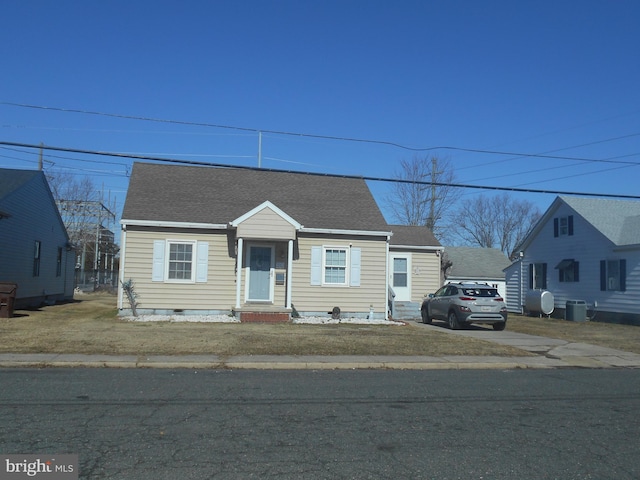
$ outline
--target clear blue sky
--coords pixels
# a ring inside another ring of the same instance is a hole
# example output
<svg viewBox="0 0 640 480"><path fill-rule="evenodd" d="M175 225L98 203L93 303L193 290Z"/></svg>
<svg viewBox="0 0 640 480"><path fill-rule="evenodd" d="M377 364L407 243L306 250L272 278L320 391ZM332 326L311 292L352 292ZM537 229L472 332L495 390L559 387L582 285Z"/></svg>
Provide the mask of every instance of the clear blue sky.
<svg viewBox="0 0 640 480"><path fill-rule="evenodd" d="M262 167L392 178L400 160L419 155L437 155L452 162L458 183L610 194L640 195L640 2L635 0L443 1L376 0L260 1L95 1L3 0L0 5L0 103L0 141L50 145L68 148L142 154L250 166L257 165L258 135L252 131L144 121L7 105L12 103L255 129L390 142L416 148L453 147L419 152L385 145L263 133ZM45 169L92 176L97 186L105 188L122 208L132 160L47 152ZM0 147L0 168L37 168L37 151ZM513 194L546 209L555 198L554 194ZM556 155L582 159L550 159L468 151L463 149ZM389 185L377 182L370 184L385 214L384 195ZM491 192L465 189L464 198Z"/></svg>

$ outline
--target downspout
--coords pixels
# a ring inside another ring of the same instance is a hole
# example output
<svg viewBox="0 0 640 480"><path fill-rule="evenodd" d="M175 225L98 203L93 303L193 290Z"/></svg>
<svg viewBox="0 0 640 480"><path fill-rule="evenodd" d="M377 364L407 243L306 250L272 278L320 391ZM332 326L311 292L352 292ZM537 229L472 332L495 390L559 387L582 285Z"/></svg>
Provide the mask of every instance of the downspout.
<svg viewBox="0 0 640 480"><path fill-rule="evenodd" d="M119 268L119 278L118 293L117 306L120 311L123 307L123 291L122 286L124 282L125 259L126 243L126 224L123 224L121 228L121 258Z"/></svg>

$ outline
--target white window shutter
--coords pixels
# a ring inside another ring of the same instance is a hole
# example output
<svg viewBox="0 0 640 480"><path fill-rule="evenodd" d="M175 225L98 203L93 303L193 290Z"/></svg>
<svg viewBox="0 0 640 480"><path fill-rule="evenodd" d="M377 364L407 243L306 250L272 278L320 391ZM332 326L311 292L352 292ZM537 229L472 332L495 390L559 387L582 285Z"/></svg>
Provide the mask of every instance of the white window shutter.
<svg viewBox="0 0 640 480"><path fill-rule="evenodd" d="M316 246L311 247L311 278L310 285L322 285L322 247Z"/></svg>
<svg viewBox="0 0 640 480"><path fill-rule="evenodd" d="M164 280L164 270L165 264L164 260L165 248L165 240L154 240L153 245L153 253L152 276L152 281L158 281L160 282Z"/></svg>
<svg viewBox="0 0 640 480"><path fill-rule="evenodd" d="M350 286L360 286L361 276L361 248L351 248L351 258L350 281Z"/></svg>
<svg viewBox="0 0 640 480"><path fill-rule="evenodd" d="M197 242L196 267L196 282L207 282L208 266L208 258L209 242Z"/></svg>

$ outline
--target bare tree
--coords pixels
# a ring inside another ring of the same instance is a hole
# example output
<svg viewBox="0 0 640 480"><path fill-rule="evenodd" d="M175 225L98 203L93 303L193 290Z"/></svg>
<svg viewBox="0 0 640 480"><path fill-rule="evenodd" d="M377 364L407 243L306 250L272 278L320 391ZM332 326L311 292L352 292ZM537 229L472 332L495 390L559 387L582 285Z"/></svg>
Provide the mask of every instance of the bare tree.
<svg viewBox="0 0 640 480"><path fill-rule="evenodd" d="M449 161L440 159L436 156L431 158L415 156L411 160L401 159L399 170L394 174L394 178L399 181L394 184L392 192L388 195L387 200L397 222L407 225L418 225L428 227L437 237L442 227L441 223L450 204L449 199L452 195L453 188L447 185L453 183L454 173Z"/></svg>
<svg viewBox="0 0 640 480"><path fill-rule="evenodd" d="M95 236L95 228L87 223L87 204L96 203L100 201L100 195L90 178L86 177L81 177L78 179L75 175L60 173L61 174L47 173L47 179L53 195L62 216L72 243L76 245L83 245L91 241Z"/></svg>
<svg viewBox="0 0 640 480"><path fill-rule="evenodd" d="M78 253L76 282L86 285L93 282L95 288L102 284L113 284L115 277L113 273L117 261L118 247L115 243L115 237L111 227L115 219L115 215L102 201L102 194L95 187L92 181L87 177L77 177L66 174L48 174L47 178L54 197L71 242L75 246Z"/></svg>
<svg viewBox="0 0 640 480"><path fill-rule="evenodd" d="M531 202L524 200L520 201L512 199L507 193L494 197L481 196L463 201L457 214L452 218L452 226L459 238L466 244L490 248L498 248L511 258L514 250L530 231L541 216L539 209Z"/></svg>

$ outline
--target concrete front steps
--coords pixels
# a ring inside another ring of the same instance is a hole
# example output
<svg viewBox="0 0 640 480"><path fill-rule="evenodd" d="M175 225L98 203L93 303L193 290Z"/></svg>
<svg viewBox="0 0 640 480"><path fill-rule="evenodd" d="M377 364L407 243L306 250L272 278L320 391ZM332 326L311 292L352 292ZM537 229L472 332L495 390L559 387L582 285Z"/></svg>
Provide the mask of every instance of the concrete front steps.
<svg viewBox="0 0 640 480"><path fill-rule="evenodd" d="M393 311L392 316L394 320L421 320L421 315L420 310L421 304L414 302L405 302L395 301L393 307Z"/></svg>

